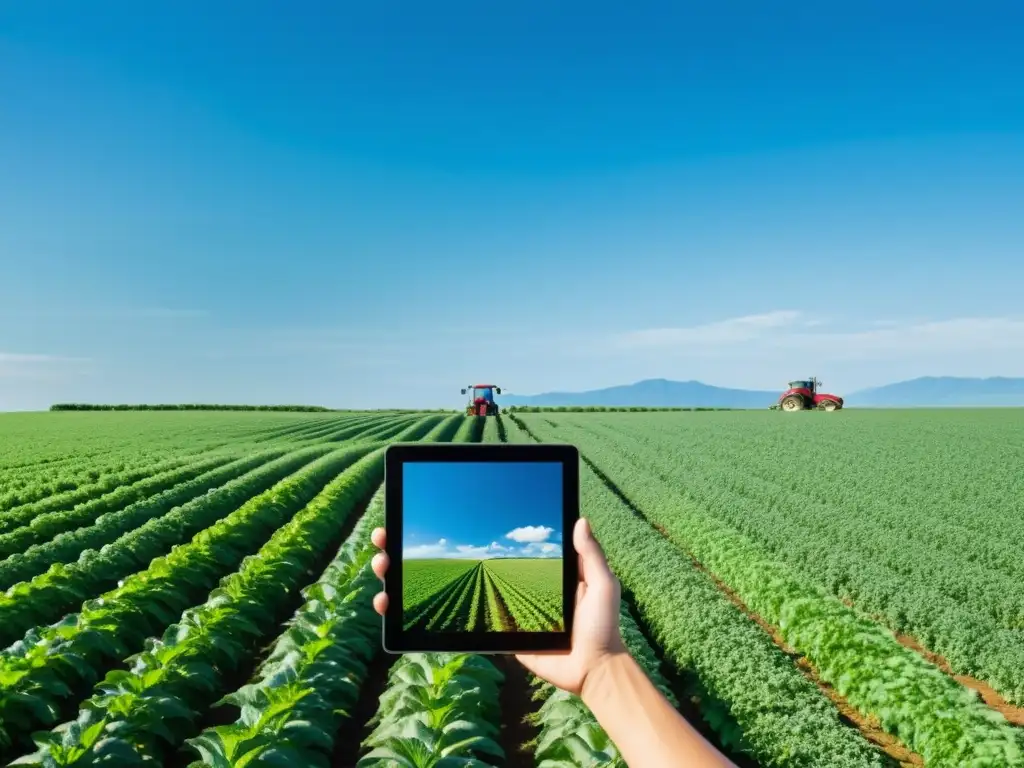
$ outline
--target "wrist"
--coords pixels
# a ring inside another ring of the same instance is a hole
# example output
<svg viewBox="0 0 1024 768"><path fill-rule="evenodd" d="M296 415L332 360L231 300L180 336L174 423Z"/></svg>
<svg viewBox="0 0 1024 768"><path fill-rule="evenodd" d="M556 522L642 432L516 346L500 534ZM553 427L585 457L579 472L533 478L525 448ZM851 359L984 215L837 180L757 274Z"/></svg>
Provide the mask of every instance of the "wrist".
<svg viewBox="0 0 1024 768"><path fill-rule="evenodd" d="M635 663L631 655L626 650L609 651L602 655L588 671L581 685L580 696L583 702L588 708L593 709L593 702L598 701L606 694L602 692L609 690L609 682L614 686L614 681L618 675L628 667L631 663Z"/></svg>

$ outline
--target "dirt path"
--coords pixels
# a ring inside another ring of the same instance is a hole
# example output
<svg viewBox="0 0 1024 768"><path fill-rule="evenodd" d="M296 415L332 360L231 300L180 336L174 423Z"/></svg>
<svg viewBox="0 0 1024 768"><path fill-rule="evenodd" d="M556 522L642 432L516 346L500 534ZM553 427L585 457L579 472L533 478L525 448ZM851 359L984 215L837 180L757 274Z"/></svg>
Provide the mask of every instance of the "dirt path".
<svg viewBox="0 0 1024 768"><path fill-rule="evenodd" d="M523 666L510 655L494 657L494 662L505 675L505 680L500 691L499 700L502 722L499 743L505 753L504 768L532 768L536 765L532 752L522 747L537 737L538 729L526 721L526 716L538 709L538 702L533 702L529 675Z"/></svg>
<svg viewBox="0 0 1024 768"><path fill-rule="evenodd" d="M385 653L381 650L375 655L368 668L367 676L360 690L360 696L349 717L345 718L335 737L335 746L331 761L332 768L355 768L359 758L363 752L361 742L371 733L367 723L376 713L379 706L379 699L387 686L389 670L399 657L391 654Z"/></svg>
<svg viewBox="0 0 1024 768"><path fill-rule="evenodd" d="M820 690L835 706L846 723L861 732L864 737L879 747L891 760L902 766L924 766L922 757L882 729L876 718L863 715L851 705L829 684L822 680L811 663L784 642L778 629L747 607L734 591L707 569L679 542L672 537L663 526L653 524L622 490L592 462L581 454L581 458L595 473L602 483L622 501L638 518L643 520L690 559L695 568L708 576L714 585L742 612L761 627L780 650L792 659L802 674Z"/></svg>
<svg viewBox="0 0 1024 768"><path fill-rule="evenodd" d="M484 596L486 600L488 594L493 594L495 598L494 603L497 607L498 615L498 622L502 631L512 632L516 630L516 624L501 594L493 580L491 574L484 569L485 587L485 591ZM491 605L488 599L486 604Z"/></svg>
<svg viewBox="0 0 1024 768"><path fill-rule="evenodd" d="M709 571L659 525L654 525L655 529L688 557L696 568L707 575L721 592L739 609L762 628L780 650L790 657L808 680L812 682L831 700L847 723L856 728L870 741L876 744L891 758L903 766L924 766L924 759L900 741L883 730L877 719L862 714L848 703L830 684L822 680L811 662L783 641L779 629L748 608L733 590Z"/></svg>

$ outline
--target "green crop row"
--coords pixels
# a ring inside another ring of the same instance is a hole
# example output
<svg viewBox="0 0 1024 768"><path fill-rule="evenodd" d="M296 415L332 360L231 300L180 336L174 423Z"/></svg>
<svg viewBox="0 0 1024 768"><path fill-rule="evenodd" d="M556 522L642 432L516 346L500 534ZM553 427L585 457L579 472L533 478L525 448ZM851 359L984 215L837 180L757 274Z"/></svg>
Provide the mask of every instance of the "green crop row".
<svg viewBox="0 0 1024 768"><path fill-rule="evenodd" d="M66 458L14 468L0 466L0 513L15 507L78 490L83 487L93 485L107 477L132 469L141 462L154 460L149 456L135 453L101 451L95 452L77 453Z"/></svg>
<svg viewBox="0 0 1024 768"><path fill-rule="evenodd" d="M238 571L223 579L204 605L186 610L177 623L168 627L159 640L149 639L144 651L128 659L130 669L111 671L96 687L96 693L82 705L78 718L47 734L34 736L39 749L18 761L20 765L63 766L86 760L112 760L124 767L149 765L183 742L194 728L196 716L211 698L222 694L227 675L243 666L276 622L284 596L299 589L323 542L335 536L354 509L383 481L384 449L379 449L363 457L327 484L302 510L276 530L255 556L247 557Z"/></svg>
<svg viewBox="0 0 1024 768"><path fill-rule="evenodd" d="M380 698L380 705L370 724L375 727L363 744L371 749L358 763L358 768L383 768L398 765L411 766L434 765L472 765L481 768L502 762L505 756L496 740L500 730L499 690L505 676L489 661L478 655L427 653L404 654L390 670L387 689Z"/></svg>
<svg viewBox="0 0 1024 768"><path fill-rule="evenodd" d="M173 621L173 617L207 591L316 496L334 476L367 454L373 446L361 446L335 451L316 460L297 473L237 508L234 512L194 536L192 541L151 562L147 570L132 575L113 591L84 603L79 613L69 615L53 626L32 629L23 639L0 654L0 749L42 725L49 725L60 715L61 705L94 680L112 662L140 649L146 638Z"/></svg>
<svg viewBox="0 0 1024 768"><path fill-rule="evenodd" d="M396 442L411 442L423 440L437 427L450 418L450 416L442 414L435 414L422 417L414 421L403 429L395 434L392 439Z"/></svg>
<svg viewBox="0 0 1024 768"><path fill-rule="evenodd" d="M232 461L233 457L224 455L199 459L182 467L151 476L136 484L122 486L110 493L76 506L70 509L39 514L22 526L0 534L0 559L24 552L31 546L45 542L66 531L90 525L102 515L119 510L136 503L147 503L154 497L181 483L186 483L209 471L214 470Z"/></svg>
<svg viewBox="0 0 1024 768"><path fill-rule="evenodd" d="M124 534L98 550L90 549L83 551L76 562L65 564L53 563L45 572L33 577L30 581L17 583L0 596L0 648L23 636L31 627L54 621L89 598L117 585L120 579L140 569L145 569L153 559L165 554L174 546L197 534L239 508L245 502L262 493L269 495L268 489L291 473L328 452L327 447L313 447L284 456L270 462ZM70 532L65 538L52 542L59 547L78 533Z"/></svg>
<svg viewBox="0 0 1024 768"><path fill-rule="evenodd" d="M806 463L780 471L767 438L748 437L748 454L737 454L732 435L706 436L643 423L610 425L597 422L585 427L620 452L643 448L662 457L672 438L677 458L662 474L688 479L681 493L709 515L722 520L820 586L897 632L910 635L930 650L942 654L956 673L982 678L1011 703L1024 704L1024 560L1020 557L1024 485L1015 493L1010 465L991 467L988 453L999 454L1000 444L983 441L984 457L972 446L960 447L960 461L947 465L952 472L977 471L1003 493L1000 503L991 498L991 488L960 479L954 485L932 476L934 459L923 460L923 452L948 450L901 434L890 438L895 444L887 450L906 452L893 478L887 477L865 435L834 448L845 453L829 458L816 443L807 447ZM922 478L914 484L905 475L907 464ZM868 464L863 473L850 473L848 465Z"/></svg>
<svg viewBox="0 0 1024 768"><path fill-rule="evenodd" d="M581 430L563 425L558 430L559 440L570 436L586 458L617 482L644 514L736 592L749 608L780 629L783 639L812 663L821 679L834 686L838 693L863 714L873 717L932 766L1011 766L1024 764L1014 733L1002 716L983 705L976 695L897 642L891 634L809 583L786 565L767 556L741 534L710 515L689 499L688 493L700 496L700 487L691 484L687 493L679 488L679 476L672 472L673 457L639 446L631 451ZM540 425L538 435L549 434Z"/></svg>
<svg viewBox="0 0 1024 768"><path fill-rule="evenodd" d="M538 768L591 768L596 765L605 768L627 768L616 747L589 709L579 697L534 678L534 698L544 702L538 710L527 717L540 731L533 749ZM627 649L659 690L677 708L679 703L661 672L657 657L623 603L620 610L620 630Z"/></svg>
<svg viewBox="0 0 1024 768"><path fill-rule="evenodd" d="M109 492L119 493L123 497L143 498L166 481L167 476L183 466L196 460L192 457L181 457L164 460L157 464L146 462L118 474L103 478L95 484L84 486L69 492L12 508L0 513L0 534L7 533L30 523L44 514L71 509L77 505L94 499L102 501ZM225 455L220 461L225 462L235 457Z"/></svg>
<svg viewBox="0 0 1024 768"><path fill-rule="evenodd" d="M30 530L35 531L44 527L64 531L44 543L29 544L24 540L20 550L0 563L0 589L6 589L16 583L30 579L44 572L53 564L71 562L87 550L96 550L175 508L280 456L284 451L270 450L243 458L194 477L125 507L94 516L94 510L83 511L88 504L66 512L52 513L44 526L33 525ZM0 536L1 541L17 532Z"/></svg>
<svg viewBox="0 0 1024 768"><path fill-rule="evenodd" d="M658 534L649 523L639 518L587 465L580 466L581 504L615 572L633 598L652 634L668 660L683 672L692 672L712 699L725 703L730 720L742 730L752 757L767 765L796 765L826 768L882 767L881 754L855 730L843 724L835 707L793 664L756 623L744 615L682 551ZM701 709L702 715L723 740L734 731L734 726L720 717L720 712ZM559 430L558 441L571 439Z"/></svg>
<svg viewBox="0 0 1024 768"><path fill-rule="evenodd" d="M383 492L381 488L320 579L302 592L306 601L273 646L256 679L223 699L242 711L235 723L211 728L187 742L200 757L191 766L232 766L269 764L299 768L328 768L338 726L357 703L369 663L378 652L381 620L372 607L372 598L381 586L368 564L376 549L368 541L373 527L383 524Z"/></svg>

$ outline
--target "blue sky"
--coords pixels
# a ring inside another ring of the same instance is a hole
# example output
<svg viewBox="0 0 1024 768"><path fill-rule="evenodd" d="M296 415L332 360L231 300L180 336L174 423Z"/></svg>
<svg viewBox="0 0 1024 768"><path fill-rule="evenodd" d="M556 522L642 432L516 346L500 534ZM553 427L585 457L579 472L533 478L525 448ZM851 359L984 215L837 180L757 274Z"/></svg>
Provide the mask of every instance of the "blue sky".
<svg viewBox="0 0 1024 768"><path fill-rule="evenodd" d="M1024 375L1024 215L1024 52L1019 44L1024 8L1019 2L864 2L842 7L787 3L467 3L151 3L56 0L0 6L0 410L44 408L54 401L144 401L299 402L352 407L461 405L460 386L483 378L515 393L596 388L651 377L694 379L725 386L774 388L811 371L842 392L921 375Z"/></svg>
<svg viewBox="0 0 1024 768"><path fill-rule="evenodd" d="M560 463L526 462L473 463L408 463L403 470L403 559L444 558L484 559L498 557L560 557L562 553L562 467Z"/></svg>

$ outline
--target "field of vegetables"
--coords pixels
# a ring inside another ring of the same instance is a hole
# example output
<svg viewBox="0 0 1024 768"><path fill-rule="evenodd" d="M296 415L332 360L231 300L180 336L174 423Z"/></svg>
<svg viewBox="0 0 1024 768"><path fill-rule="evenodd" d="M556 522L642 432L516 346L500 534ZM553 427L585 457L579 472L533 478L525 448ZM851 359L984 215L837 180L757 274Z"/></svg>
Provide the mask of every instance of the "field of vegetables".
<svg viewBox="0 0 1024 768"><path fill-rule="evenodd" d="M581 504L623 585L622 631L630 652L680 711L740 766L1024 766L1024 411L853 411L783 415L769 412L525 413L487 419L435 413L62 412L0 416L0 765L73 766L476 766L568 768L624 765L583 702L530 677L510 658L418 653L396 658L380 651L380 619L373 613L370 530L383 522L383 450L391 442L571 442L581 450ZM558 583L539 570L524 578L509 570L542 565L512 561L418 561L428 578L409 572L410 604L425 608L415 620L529 627L557 615Z"/></svg>
<svg viewBox="0 0 1024 768"><path fill-rule="evenodd" d="M415 559L405 562L403 580L403 597L406 629L449 632L470 631L562 631L562 560L549 558L504 558L491 560Z"/></svg>

